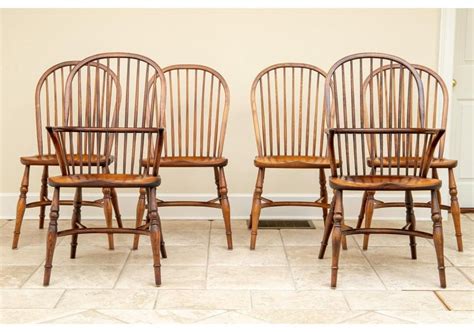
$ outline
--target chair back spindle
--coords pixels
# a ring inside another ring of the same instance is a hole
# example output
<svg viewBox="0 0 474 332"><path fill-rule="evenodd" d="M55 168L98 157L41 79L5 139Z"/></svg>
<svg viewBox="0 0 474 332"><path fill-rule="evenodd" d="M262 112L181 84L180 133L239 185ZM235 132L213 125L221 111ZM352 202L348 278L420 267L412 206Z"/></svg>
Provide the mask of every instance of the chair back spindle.
<svg viewBox="0 0 474 332"><path fill-rule="evenodd" d="M259 157L266 156L324 156L326 152L324 135L325 123L325 116L323 108L323 86L326 75L324 71L312 65L299 63L283 63L271 66L261 71L254 80L251 90L251 103L254 127Z"/></svg>

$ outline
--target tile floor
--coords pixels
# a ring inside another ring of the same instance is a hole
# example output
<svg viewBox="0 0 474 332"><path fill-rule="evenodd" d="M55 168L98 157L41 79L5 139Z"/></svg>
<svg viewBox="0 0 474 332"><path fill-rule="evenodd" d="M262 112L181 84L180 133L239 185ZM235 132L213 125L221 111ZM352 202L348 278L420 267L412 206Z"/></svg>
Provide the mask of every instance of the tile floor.
<svg viewBox="0 0 474 332"><path fill-rule="evenodd" d="M243 220L233 221L234 251L228 251L225 246L225 237L222 221L162 221L169 258L162 261L163 286L159 288L154 287L151 254L148 238L142 237L139 251L130 251L132 239L130 235L115 235L116 249L109 252L105 235L80 235L77 260L69 260L69 238L60 238L54 258L51 285L46 289L42 285L46 230L37 230L37 221L25 221L18 251L10 249L13 221L0 220L0 323L440 323L474 323L474 215L463 215L464 253L457 253L451 220L445 222L445 249L448 287L445 291L439 288L434 248L430 240L418 239L418 260L414 261L409 258L408 239L394 236L372 236L368 251L361 251L361 237L348 238L349 250L343 252L340 262L339 283L337 290L329 289L330 267L330 248L324 260L318 260L317 255L322 232L321 221L315 221L316 230L260 230L256 251L248 251L249 233ZM429 222L419 222L419 227L428 231L431 226ZM374 224L404 224L392 222L374 221Z"/></svg>

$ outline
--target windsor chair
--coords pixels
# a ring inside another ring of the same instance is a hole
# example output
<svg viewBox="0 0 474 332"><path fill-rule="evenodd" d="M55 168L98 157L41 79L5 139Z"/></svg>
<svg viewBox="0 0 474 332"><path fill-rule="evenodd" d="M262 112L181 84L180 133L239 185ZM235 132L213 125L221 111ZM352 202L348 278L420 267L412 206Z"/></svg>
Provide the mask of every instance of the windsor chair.
<svg viewBox="0 0 474 332"><path fill-rule="evenodd" d="M59 63L46 70L37 83L35 94L35 112L38 155L20 157L21 164L24 165L24 173L21 182L20 194L17 206L15 226L12 244L12 249L17 249L24 215L26 208L40 208L39 219L39 229L44 228L45 211L47 206L51 205L51 201L48 197L48 189L47 182L50 168L59 166L56 156L52 150L51 141L44 127L47 126L74 125L72 116L68 124L65 121L65 111L64 106L65 102L64 87L67 76L78 61L68 61ZM41 185L39 201L27 203L27 196L29 185L30 167L42 167ZM116 191L111 187L111 201L118 225L122 225L117 198ZM103 199L92 201L82 200L82 205L87 206L103 207L107 206L105 194ZM113 78L115 75L112 70L104 66L98 66L100 72ZM61 200L59 205L72 205L74 200ZM113 238L109 238L109 249L114 248ZM118 83L115 78L112 82L116 84ZM74 156L78 163L78 155ZM102 161L101 166L106 166Z"/></svg>
<svg viewBox="0 0 474 332"><path fill-rule="evenodd" d="M421 65L412 65L417 70L424 85L425 93L425 118L424 127L439 128L446 129L447 125L448 110L449 100L447 88L442 78L433 70ZM438 179L438 169L448 169L448 187L451 200L450 205L441 205L441 195L438 191L438 198L440 202L440 208L451 212L454 225L458 251L463 251L460 208L457 196L457 187L454 173L454 169L457 165L457 160L447 159L444 158L444 149L446 136L442 136L431 165L432 177ZM368 192L364 194L358 221L357 228L360 228L365 216L365 227L369 228L372 221L372 214L375 209L387 207L405 207L407 202L384 202L374 198L374 192ZM368 75L363 84L363 92L366 97L370 81L375 79L376 75L380 81L388 78L387 72L390 71L390 65L376 70ZM416 207L430 208L432 204L421 202L409 203ZM367 250L368 246L369 236L368 234L364 236L363 249ZM407 162L413 167L413 161L403 160L403 164ZM383 160L384 166L387 167L389 160ZM385 91L389 85L385 82L384 87ZM401 68L391 68L397 72ZM384 110L387 115L388 108L385 106ZM374 163L374 167L380 167L380 165ZM387 96L387 90L383 93ZM418 122L416 126L421 126Z"/></svg>
<svg viewBox="0 0 474 332"><path fill-rule="evenodd" d="M416 123L423 124L425 117L425 109L423 84L415 68L404 60L392 55L377 53L359 53L342 58L331 67L325 82L325 95L324 108L332 111L327 113L328 131L328 150L331 166L330 187L335 190L326 224L318 258L323 259L329 237L332 231L332 262L331 287L336 287L341 241L342 235L365 234L388 234L409 236L412 253L412 258L416 258L415 249L415 237L420 237L433 239L437 258L441 288L446 288L446 282L443 251L443 238L440 208L437 192L441 186L441 180L427 177L435 149L445 130L416 128ZM343 191L399 191L404 192L407 199L406 209L407 223L403 228L353 228L343 224ZM412 191L430 191L433 233L423 232L416 230L413 216ZM364 99L363 90L364 73L370 73L386 65L390 66L388 81L376 80L369 83L368 99ZM389 104L388 121L384 116L384 102ZM412 167L402 161L408 158L414 162ZM387 165L381 162L379 167L373 166L386 157ZM393 69L397 67L404 68L397 75ZM387 95L384 94L384 82L388 83ZM415 107L410 107L411 100L415 101ZM398 101L395 108L394 100ZM411 122L416 118L418 122Z"/></svg>
<svg viewBox="0 0 474 332"><path fill-rule="evenodd" d="M158 207L189 206L208 207L221 209L224 221L228 250L233 248L231 229L230 206L227 194L228 192L224 169L229 161L222 156L228 116L230 97L230 91L224 78L215 70L206 66L190 64L180 64L163 68L168 85L168 100L163 120L163 125L166 129L162 160L159 167L188 168L204 167L213 169L217 192L217 198L207 201L165 201L158 199L157 203ZM142 190L137 208L137 228L142 223L145 206L144 201L144 193ZM138 249L139 235L134 238L133 248ZM149 162L145 159L142 164L146 165Z"/></svg>
<svg viewBox="0 0 474 332"><path fill-rule="evenodd" d="M156 188L161 182L158 171L163 141L163 130L155 125L160 123L164 108L166 88L165 78L161 68L152 60L141 55L128 53L104 53L91 56L78 63L72 70L68 76L65 89L65 105L66 119L77 115L76 126L47 127L55 149L61 172L60 176L49 177L48 184L54 188L47 239L47 250L43 285L49 285L55 246L57 237L72 235L70 258L76 258L78 234L106 233L110 236L117 233L149 235L151 239L155 280L156 285L161 285L160 259L161 243L161 227L156 204ZM112 188L145 188L149 222L137 228L112 227L110 204L105 215L107 227L87 227L81 222L82 188L102 188L108 197ZM60 188L75 188L74 206L70 229L58 231ZM97 69L100 65L115 71L115 79L121 84L113 84L110 76L100 75ZM153 159L148 165L141 165L142 158ZM79 155L79 162L74 161L74 155ZM76 96L72 97L76 90L82 91Z"/></svg>
<svg viewBox="0 0 474 332"><path fill-rule="evenodd" d="M256 77L251 88L251 104L258 156L254 159L254 164L258 169L256 184L254 192L249 226L251 233L250 249L255 250L260 213L263 208L282 206L305 206L322 208L323 218L326 219L327 211L329 206L326 185L325 169L329 169L330 165L329 160L326 156L326 147L324 138L325 114L322 106L323 96L323 86L326 73L319 68L308 64L298 63L283 63L270 66L261 71ZM265 172L267 168L304 169L319 169L320 198L313 202L305 201L275 201L262 197Z"/></svg>

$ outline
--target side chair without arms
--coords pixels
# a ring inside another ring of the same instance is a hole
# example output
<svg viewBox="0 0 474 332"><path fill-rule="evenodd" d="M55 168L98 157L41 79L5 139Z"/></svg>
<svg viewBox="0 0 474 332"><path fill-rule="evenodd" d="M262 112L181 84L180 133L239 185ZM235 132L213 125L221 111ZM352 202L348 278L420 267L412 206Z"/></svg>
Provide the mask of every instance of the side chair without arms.
<svg viewBox="0 0 474 332"><path fill-rule="evenodd" d="M43 229L46 207L51 205L51 201L48 197L48 189L47 182L50 168L59 166L51 141L45 129L46 126L73 125L75 120L72 116L66 123L64 106L65 101L64 89L66 80L69 73L79 61L66 61L55 65L44 72L37 84L35 94L35 116L38 154L33 156L24 156L19 159L24 166L24 173L21 183L19 199L17 205L15 228L12 243L12 249L17 249L24 215L26 208L40 207L39 220L39 228ZM82 200L82 205L106 208L113 207L118 225L122 225L116 192L113 188L109 188L110 195L104 192L104 199L93 201ZM43 167L39 201L27 203L27 196L29 185L30 167ZM94 72L111 77L113 84L118 84L113 71L105 66L94 66ZM60 200L59 205L73 205L73 200ZM114 249L113 238L109 236L109 248ZM84 89L79 86L77 90L79 96ZM96 90L103 95L103 86ZM79 163L77 154L73 158ZM101 166L106 167L102 162Z"/></svg>
<svg viewBox="0 0 474 332"><path fill-rule="evenodd" d="M325 83L325 109L332 111L327 116L328 127L328 149L331 165L330 187L335 190L320 249L319 258L323 258L329 237L332 231L332 260L331 287L336 287L341 243L341 237L356 234L388 234L409 236L412 258L416 258L415 245L415 236L433 239L437 258L440 282L442 289L446 287L443 247L443 238L440 208L437 192L441 186L441 180L427 178L434 152L439 141L444 133L444 129L413 128L417 123L410 123L409 119L418 118L420 125L424 123L425 109L423 84L418 73L414 67L404 60L392 55L377 53L361 53L342 58L331 67ZM343 224L343 191L396 191L403 192L411 201L412 191L430 191L433 233L417 231L412 221L413 209L412 204L407 204L407 224L401 228L353 228ZM390 88L385 96L381 80L370 83L369 97L366 103L362 92L364 73L371 73L387 64L393 68L402 67L407 70L400 71L397 76L393 70L388 71ZM381 106L386 102L390 105L389 122L385 121ZM400 162L406 158L412 158L415 164L411 167ZM387 157L388 165L372 166ZM406 107L411 104L411 97L415 100L416 108ZM394 108L393 100L398 100L397 109ZM400 111L405 104L405 112Z"/></svg>
<svg viewBox="0 0 474 332"><path fill-rule="evenodd" d="M251 211L249 227L251 231L250 249L255 249L261 209L270 207L285 206L301 206L322 208L323 219L326 219L327 211L329 207L326 186L325 170L330 168L329 160L326 156L326 148L324 135L325 121L325 114L322 106L323 98L323 86L326 75L324 71L317 67L308 64L298 63L280 63L266 68L257 75L251 87L251 103L254 128L258 154L254 161L254 165L258 168L258 172ZM319 171L320 198L315 201L275 201L262 197L265 172L267 168L292 169L314 169Z"/></svg>
<svg viewBox="0 0 474 332"><path fill-rule="evenodd" d="M224 172L224 168L229 161L223 157L223 151L230 101L230 92L227 84L223 76L213 69L202 65L188 64L180 64L167 67L163 69L167 82L168 100L162 122L166 130L164 146L160 166L166 168L213 168L218 197L208 201L169 201L157 200L158 207L168 207L187 206L208 207L221 209L224 221L227 244L229 250L233 248L227 184ZM142 190L137 207L137 227L142 224L145 206L144 201L144 193ZM138 249L139 235L134 238L133 248ZM147 165L147 160L143 160L143 164Z"/></svg>
<svg viewBox="0 0 474 332"><path fill-rule="evenodd" d="M422 127L429 128L439 128L446 129L447 125L449 98L446 86L442 78L433 70L421 65L413 65L419 74L424 86L425 96L425 121ZM463 251L462 235L461 230L461 216L457 193L456 178L455 180L454 169L457 165L457 160L447 159L444 156L444 149L446 134L441 139L435 154L431 166L432 177L438 179L438 170L443 169L448 169L448 185L450 197L450 205L441 205L441 193L438 191L438 197L440 204L440 208L448 211L451 213L454 225L458 251ZM372 219L372 214L375 209L387 207L406 207L407 202L383 202L374 198L374 192L365 192L358 220L357 228L360 228L365 216L365 228L370 227ZM388 65L369 74L364 82L363 89L365 98L368 98L370 81L375 81L379 80L383 88L383 93L387 96L390 83L386 81L389 76L389 70L394 71L394 74L399 75L400 68L392 68ZM416 202L411 202L408 196L409 202L413 207L419 207L430 208L432 203ZM368 246L369 236L368 234L364 236L363 249L367 250ZM383 106L387 121L389 120L387 102ZM408 163L409 168L414 166L413 160L403 160L402 163ZM383 160L384 167L388 167L388 160ZM398 110L395 100L394 107ZM381 167L375 163L374 167ZM415 125L421 126L420 122ZM416 222L414 218L412 222ZM401 110L404 112L405 108Z"/></svg>

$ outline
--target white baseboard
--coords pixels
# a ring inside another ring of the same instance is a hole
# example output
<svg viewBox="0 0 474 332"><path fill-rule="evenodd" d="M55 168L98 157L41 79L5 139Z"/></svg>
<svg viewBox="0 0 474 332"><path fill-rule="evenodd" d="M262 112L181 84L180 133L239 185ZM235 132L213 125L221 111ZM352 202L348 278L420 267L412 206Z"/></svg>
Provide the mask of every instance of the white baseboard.
<svg viewBox="0 0 474 332"><path fill-rule="evenodd" d="M223 219L219 209L198 207L164 207L159 210L160 217L164 219ZM270 219L322 219L321 209L309 207L276 207L262 210L261 218ZM247 219L250 213L252 194L229 194L232 219ZM18 197L18 193L0 193L0 219L14 219ZM135 219L136 206L138 194L119 192L119 203L123 219ZM357 219L361 202L361 193L345 192L344 197L344 205L345 219L350 220ZM406 218L404 208L386 208L375 210L374 218L386 220L398 220ZM215 198L215 194L160 194L159 198L163 200L208 200ZM290 200L314 201L316 197L308 194L269 194L264 197L275 200ZM83 207L82 218L87 219L103 219L103 214L101 209L93 207ZM375 195L378 199L386 201L403 201L403 194L386 192ZM420 208L415 211L418 220L430 220L430 209ZM39 212L39 208L26 209L25 219L37 219ZM60 218L67 218L71 217L72 209L69 205L60 208ZM427 202L430 197L425 193L415 193L415 201ZM83 194L84 199L93 200L101 198L100 194ZM38 200L38 193L28 193L28 201ZM72 199L72 194L64 193L60 198L67 199Z"/></svg>

